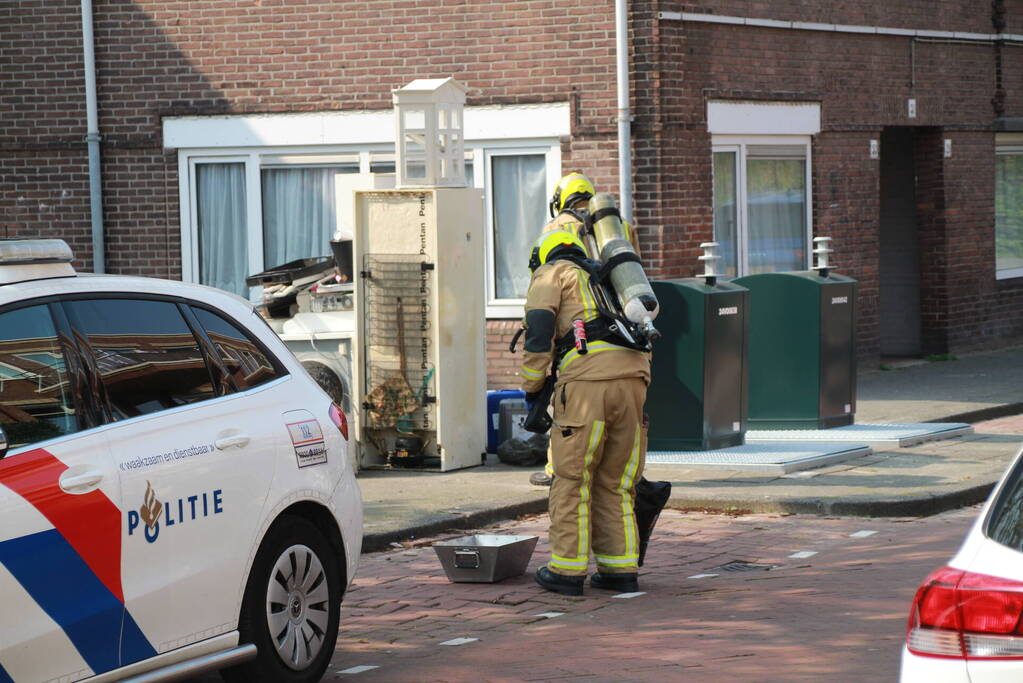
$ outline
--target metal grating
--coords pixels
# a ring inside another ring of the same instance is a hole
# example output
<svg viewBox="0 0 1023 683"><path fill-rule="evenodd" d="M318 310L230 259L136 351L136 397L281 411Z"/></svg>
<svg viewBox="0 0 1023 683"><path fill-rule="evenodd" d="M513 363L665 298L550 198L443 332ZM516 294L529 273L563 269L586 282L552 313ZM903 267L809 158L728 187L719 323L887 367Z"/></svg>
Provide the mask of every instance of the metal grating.
<svg viewBox="0 0 1023 683"><path fill-rule="evenodd" d="M827 441L854 442L905 447L929 441L943 440L974 433L973 426L963 423L858 423L851 425L821 430L749 430L745 434L747 442L780 442Z"/></svg>
<svg viewBox="0 0 1023 683"><path fill-rule="evenodd" d="M725 469L772 474L782 474L834 464L872 453L872 448L862 444L815 442L788 443L784 442L748 443L744 445L709 451L652 451L647 454L647 465L678 465L696 469Z"/></svg>
<svg viewBox="0 0 1023 683"><path fill-rule="evenodd" d="M734 560L725 564L707 570L705 571L712 572L718 571L727 572L769 571L776 568L780 565L768 564L762 564L754 563L742 560Z"/></svg>
<svg viewBox="0 0 1023 683"><path fill-rule="evenodd" d="M432 284L432 267L423 255L375 254L364 256L364 274L367 303L365 330L365 386L367 399L372 406L363 405L365 424L371 428L395 428L402 432L435 429L435 419L432 398L435 394L435 385L432 342L430 333L431 321L430 296Z"/></svg>

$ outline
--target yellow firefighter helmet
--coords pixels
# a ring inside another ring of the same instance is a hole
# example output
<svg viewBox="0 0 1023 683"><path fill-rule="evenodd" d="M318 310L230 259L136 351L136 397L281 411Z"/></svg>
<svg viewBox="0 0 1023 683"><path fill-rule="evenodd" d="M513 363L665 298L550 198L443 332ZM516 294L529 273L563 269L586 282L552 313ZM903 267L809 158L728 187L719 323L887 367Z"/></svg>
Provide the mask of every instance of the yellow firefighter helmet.
<svg viewBox="0 0 1023 683"><path fill-rule="evenodd" d="M586 176L579 172L572 172L562 178L557 184L554 189L550 203L550 212L552 217L556 216L568 205L577 199L588 199L596 193L593 184Z"/></svg>
<svg viewBox="0 0 1023 683"><path fill-rule="evenodd" d="M533 270L549 262L554 255L569 251L577 251L579 256L586 258L586 250L581 240L574 233L564 230L555 230L542 234L535 242L531 252L530 269Z"/></svg>

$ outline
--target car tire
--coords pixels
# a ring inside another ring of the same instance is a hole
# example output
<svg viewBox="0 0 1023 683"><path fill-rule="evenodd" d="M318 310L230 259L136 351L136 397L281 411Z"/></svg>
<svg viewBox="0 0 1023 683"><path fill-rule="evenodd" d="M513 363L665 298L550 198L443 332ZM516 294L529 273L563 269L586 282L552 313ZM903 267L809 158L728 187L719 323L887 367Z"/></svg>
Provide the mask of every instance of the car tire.
<svg viewBox="0 0 1023 683"><path fill-rule="evenodd" d="M326 366L320 363L312 361L305 361L301 363L310 376L338 406L346 410L345 393L345 385L335 372Z"/></svg>
<svg viewBox="0 0 1023 683"><path fill-rule="evenodd" d="M322 533L308 520L295 516L285 516L274 523L261 544L247 582L239 622L240 644L253 643L257 648L257 657L245 663L220 672L228 683L313 683L320 680L334 653L338 634L343 586L337 554Z"/></svg>

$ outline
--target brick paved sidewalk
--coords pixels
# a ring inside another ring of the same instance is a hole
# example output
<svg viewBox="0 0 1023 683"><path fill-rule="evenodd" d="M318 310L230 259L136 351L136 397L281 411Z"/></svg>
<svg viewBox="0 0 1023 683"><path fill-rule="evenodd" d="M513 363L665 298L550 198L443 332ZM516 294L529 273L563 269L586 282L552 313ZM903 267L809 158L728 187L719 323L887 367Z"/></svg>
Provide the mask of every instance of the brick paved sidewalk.
<svg viewBox="0 0 1023 683"><path fill-rule="evenodd" d="M624 600L590 588L581 599L547 593L533 583L531 573L547 559L546 516L536 516L489 531L541 536L527 575L495 584L449 584L429 543L364 556L357 579L345 600L339 649L324 680L352 679L372 681L455 681L584 680L591 681L747 680L893 680L896 676L909 601L923 576L946 561L959 544L978 508L968 508L924 519L829 518L767 514L736 517L668 511L663 515L641 576L642 595ZM775 566L769 570L729 571L715 568L735 560Z"/></svg>

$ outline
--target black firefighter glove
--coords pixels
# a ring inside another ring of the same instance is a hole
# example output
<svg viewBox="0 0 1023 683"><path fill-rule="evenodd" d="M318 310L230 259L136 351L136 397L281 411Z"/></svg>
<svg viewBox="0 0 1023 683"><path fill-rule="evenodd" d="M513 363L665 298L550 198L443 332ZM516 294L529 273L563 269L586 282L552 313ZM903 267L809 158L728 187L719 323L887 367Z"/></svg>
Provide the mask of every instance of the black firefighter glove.
<svg viewBox="0 0 1023 683"><path fill-rule="evenodd" d="M527 393L525 398L529 411L522 425L527 431L541 434L550 431L553 421L548 413L548 409L553 394L556 377L549 374L539 392Z"/></svg>

